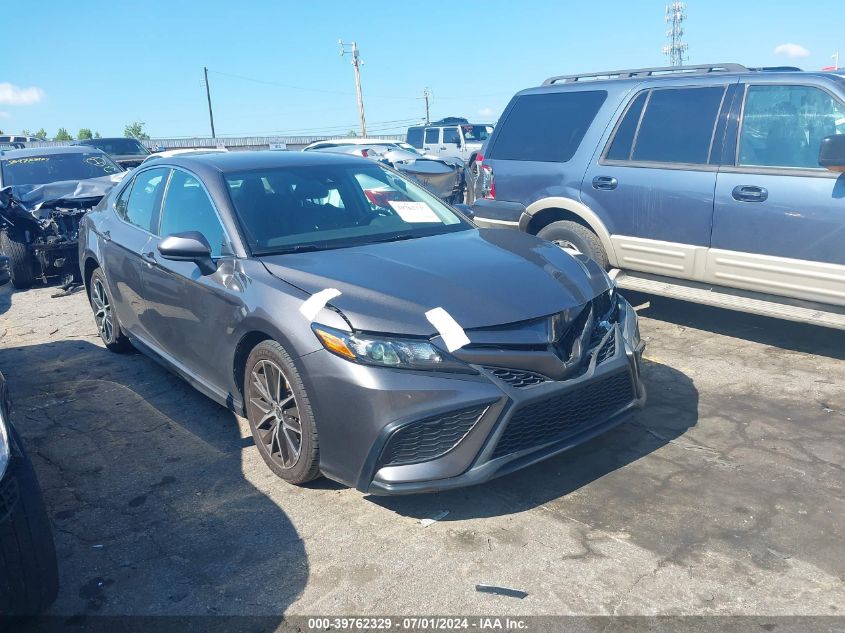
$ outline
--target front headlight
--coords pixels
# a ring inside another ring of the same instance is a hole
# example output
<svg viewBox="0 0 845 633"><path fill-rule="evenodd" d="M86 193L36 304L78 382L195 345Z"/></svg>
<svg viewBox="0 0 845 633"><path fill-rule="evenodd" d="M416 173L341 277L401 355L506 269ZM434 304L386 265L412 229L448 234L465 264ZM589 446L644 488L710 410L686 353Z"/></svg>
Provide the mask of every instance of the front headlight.
<svg viewBox="0 0 845 633"><path fill-rule="evenodd" d="M466 373L478 373L469 366L423 339L411 339L391 336L387 337L345 332L315 323L311 328L322 344L328 351L349 361L376 366L409 369Z"/></svg>

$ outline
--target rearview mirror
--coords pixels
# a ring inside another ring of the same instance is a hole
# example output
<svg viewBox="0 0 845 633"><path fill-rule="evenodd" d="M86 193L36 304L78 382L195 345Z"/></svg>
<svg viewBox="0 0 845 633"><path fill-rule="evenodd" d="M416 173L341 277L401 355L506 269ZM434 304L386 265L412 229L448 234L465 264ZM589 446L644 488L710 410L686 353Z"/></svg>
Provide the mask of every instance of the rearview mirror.
<svg viewBox="0 0 845 633"><path fill-rule="evenodd" d="M845 135L832 135L822 139L820 146L818 162L821 166L826 168L831 171L840 172L845 171Z"/></svg>
<svg viewBox="0 0 845 633"><path fill-rule="evenodd" d="M173 261L190 261L195 263L203 275L213 274L218 268L211 257L211 248L207 240L199 231L189 231L169 235L160 242L157 249L163 258Z"/></svg>
<svg viewBox="0 0 845 633"><path fill-rule="evenodd" d="M452 205L452 206L463 214L470 219L474 219L474 211L467 205L463 203L456 203Z"/></svg>

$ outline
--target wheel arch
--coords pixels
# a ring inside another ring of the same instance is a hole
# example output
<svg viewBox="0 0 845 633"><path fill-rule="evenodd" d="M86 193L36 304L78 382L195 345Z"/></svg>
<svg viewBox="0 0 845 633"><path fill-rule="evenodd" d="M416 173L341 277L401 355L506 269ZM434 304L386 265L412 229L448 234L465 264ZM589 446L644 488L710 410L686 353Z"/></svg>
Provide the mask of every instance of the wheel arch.
<svg viewBox="0 0 845 633"><path fill-rule="evenodd" d="M94 256L95 255L89 253L84 258L81 272L82 272L83 283L87 292L90 292L90 281L94 271L101 266L98 261Z"/></svg>
<svg viewBox="0 0 845 633"><path fill-rule="evenodd" d="M276 338L263 329L251 329L243 334L239 339L234 352L232 365L233 379L240 395L243 409L240 413L245 415L246 404L245 401L245 386L244 382L246 365L249 356L253 349L262 342L266 340L276 340Z"/></svg>
<svg viewBox="0 0 845 633"><path fill-rule="evenodd" d="M520 217L519 229L536 236L541 229L553 222L564 220L573 221L593 231L599 238L612 266L617 266L617 260L610 233L604 223L594 211L579 201L570 198L558 197L552 197L539 200L529 205Z"/></svg>

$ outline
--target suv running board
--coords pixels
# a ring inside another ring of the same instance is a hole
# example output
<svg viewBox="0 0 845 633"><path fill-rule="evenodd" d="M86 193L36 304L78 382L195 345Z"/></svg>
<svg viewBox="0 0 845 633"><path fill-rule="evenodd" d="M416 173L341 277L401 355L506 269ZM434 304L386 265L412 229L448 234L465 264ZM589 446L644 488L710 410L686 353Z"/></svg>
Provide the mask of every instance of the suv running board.
<svg viewBox="0 0 845 633"><path fill-rule="evenodd" d="M669 281L659 277L640 273L619 271L615 278L617 285L620 289L667 297L732 310L838 329L845 330L845 309L841 309L836 306L826 306L768 295L763 295L690 281L673 279Z"/></svg>

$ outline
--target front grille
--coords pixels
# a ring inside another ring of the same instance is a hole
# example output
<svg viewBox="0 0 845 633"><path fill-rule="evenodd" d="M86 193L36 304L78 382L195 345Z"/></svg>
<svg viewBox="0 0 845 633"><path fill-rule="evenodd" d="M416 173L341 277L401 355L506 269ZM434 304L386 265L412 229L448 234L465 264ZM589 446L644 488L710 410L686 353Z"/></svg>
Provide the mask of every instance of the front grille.
<svg viewBox="0 0 845 633"><path fill-rule="evenodd" d="M391 436L382 452L381 465L393 465L415 463L430 460L445 454L460 442L468 433L487 408L486 406L468 408L437 416L433 416L410 424L403 427Z"/></svg>
<svg viewBox="0 0 845 633"><path fill-rule="evenodd" d="M596 364L598 365L615 355L616 348L615 345L615 335L611 335L602 347L598 350Z"/></svg>
<svg viewBox="0 0 845 633"><path fill-rule="evenodd" d="M521 388L538 384L548 381L548 378L540 374L533 372L515 369L511 369L491 367L484 367L497 378L517 388Z"/></svg>
<svg viewBox="0 0 845 633"><path fill-rule="evenodd" d="M494 458L575 435L603 422L609 416L634 400L635 394L631 376L627 372L612 375L596 382L589 383L560 395L519 408L513 415L499 440L493 453Z"/></svg>

